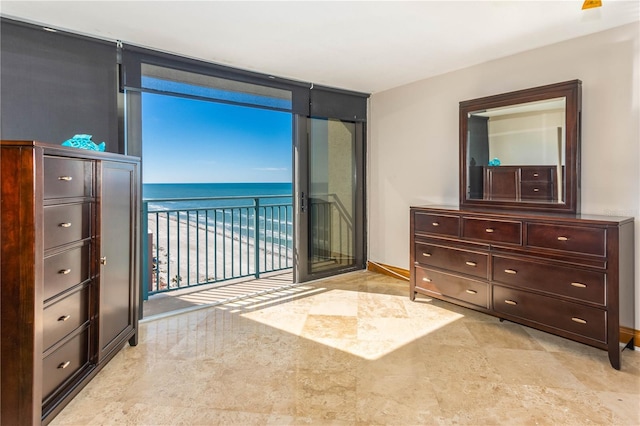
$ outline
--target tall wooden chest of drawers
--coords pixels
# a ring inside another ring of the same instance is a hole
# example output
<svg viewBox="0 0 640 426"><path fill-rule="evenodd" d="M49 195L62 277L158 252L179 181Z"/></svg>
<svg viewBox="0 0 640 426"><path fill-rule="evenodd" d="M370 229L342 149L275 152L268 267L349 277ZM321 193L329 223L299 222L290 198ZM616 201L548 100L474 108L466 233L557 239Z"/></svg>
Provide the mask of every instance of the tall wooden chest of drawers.
<svg viewBox="0 0 640 426"><path fill-rule="evenodd" d="M137 344L139 249L139 160L133 157L75 149L29 141L2 141L0 154L1 178L1 305L2 309L1 338L1 423L6 424L47 424L129 340L130 345Z"/></svg>
<svg viewBox="0 0 640 426"><path fill-rule="evenodd" d="M556 176L560 170L557 166L539 165L537 166L484 166L483 189L483 198L487 200L550 201L554 201L558 199L556 187L556 180L562 180L562 176Z"/></svg>
<svg viewBox="0 0 640 426"><path fill-rule="evenodd" d="M411 235L410 260L411 269L410 298L414 300L417 293L444 300L606 350L612 366L620 370L620 345L632 346L634 321L634 218L584 215L551 215L509 213L489 210L473 211L450 207L411 207L410 216Z"/></svg>

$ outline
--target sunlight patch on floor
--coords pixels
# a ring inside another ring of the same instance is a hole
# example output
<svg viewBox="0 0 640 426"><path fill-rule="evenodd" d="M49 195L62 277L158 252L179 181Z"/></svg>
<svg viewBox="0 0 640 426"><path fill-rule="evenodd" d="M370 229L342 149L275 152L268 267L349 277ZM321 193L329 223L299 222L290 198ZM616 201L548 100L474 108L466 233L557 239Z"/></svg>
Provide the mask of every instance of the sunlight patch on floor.
<svg viewBox="0 0 640 426"><path fill-rule="evenodd" d="M270 305L270 301L266 300L262 302L251 299L227 305L241 311L251 305L250 312L241 313L241 316L274 328L291 333L329 347L369 360L376 360L412 342L438 330L464 317L464 315L435 307L429 311L430 315L427 321L418 322L407 313L403 306L408 297L383 294L369 294L365 301L362 295L354 291L318 288L309 287L304 299L299 299L297 305L294 299L285 305Z"/></svg>

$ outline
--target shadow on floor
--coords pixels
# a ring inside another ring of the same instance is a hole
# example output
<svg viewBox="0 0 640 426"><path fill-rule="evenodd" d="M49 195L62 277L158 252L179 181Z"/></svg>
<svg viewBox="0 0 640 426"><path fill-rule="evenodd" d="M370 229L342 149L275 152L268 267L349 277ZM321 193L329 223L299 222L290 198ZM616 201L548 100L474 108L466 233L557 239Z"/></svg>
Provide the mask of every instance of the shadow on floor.
<svg viewBox="0 0 640 426"><path fill-rule="evenodd" d="M150 296L148 300L143 302L143 321L157 319L161 317L189 311L204 307L222 304L279 291L296 286L293 282L293 274L291 270L284 273L280 273L255 279L230 281L220 284L202 286L158 294Z"/></svg>

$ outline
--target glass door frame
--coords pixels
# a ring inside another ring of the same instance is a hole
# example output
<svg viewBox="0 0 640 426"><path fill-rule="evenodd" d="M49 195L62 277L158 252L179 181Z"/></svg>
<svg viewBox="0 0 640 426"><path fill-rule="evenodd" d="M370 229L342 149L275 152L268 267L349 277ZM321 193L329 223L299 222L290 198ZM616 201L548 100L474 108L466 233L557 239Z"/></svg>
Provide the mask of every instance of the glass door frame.
<svg viewBox="0 0 640 426"><path fill-rule="evenodd" d="M354 261L352 265L312 273L310 262L311 232L310 226L309 209L310 204L308 199L310 180L310 121L315 118L326 119L322 117L307 117L294 114L293 127L294 139L293 164L294 244L294 268L293 277L295 284L354 271L366 269L366 204L365 200L366 188L366 137L366 123L361 121L353 122L340 120L355 124L354 181L354 205L355 209L353 217L354 235L353 241L354 247Z"/></svg>

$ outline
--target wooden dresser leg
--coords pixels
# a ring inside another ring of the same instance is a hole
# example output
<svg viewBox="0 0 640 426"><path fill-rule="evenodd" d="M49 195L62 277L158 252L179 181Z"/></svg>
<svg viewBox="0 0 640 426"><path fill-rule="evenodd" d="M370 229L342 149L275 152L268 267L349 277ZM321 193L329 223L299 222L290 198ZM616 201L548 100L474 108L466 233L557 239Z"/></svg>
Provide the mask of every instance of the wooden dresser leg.
<svg viewBox="0 0 640 426"><path fill-rule="evenodd" d="M609 358L611 365L614 369L619 370L621 369L621 351L619 345L615 345L615 347L612 346L614 345L610 345L609 348L608 352Z"/></svg>

